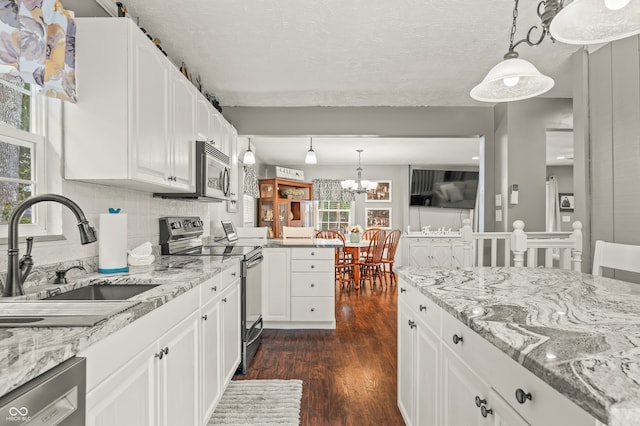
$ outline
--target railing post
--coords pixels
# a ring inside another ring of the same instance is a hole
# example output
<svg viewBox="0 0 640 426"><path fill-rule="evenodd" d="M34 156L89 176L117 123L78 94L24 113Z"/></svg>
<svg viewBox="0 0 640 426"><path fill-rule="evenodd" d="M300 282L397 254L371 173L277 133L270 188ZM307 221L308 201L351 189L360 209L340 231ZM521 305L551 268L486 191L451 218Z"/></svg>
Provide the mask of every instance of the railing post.
<svg viewBox="0 0 640 426"><path fill-rule="evenodd" d="M471 225L471 220L467 218L463 220L463 226L460 231L463 244L463 269L468 270L473 266L473 233Z"/></svg>
<svg viewBox="0 0 640 426"><path fill-rule="evenodd" d="M576 221L572 224L573 232L570 238L575 242L575 246L572 250L572 267L574 271L581 272L581 260L583 244L582 228L582 224L580 221Z"/></svg>
<svg viewBox="0 0 640 426"><path fill-rule="evenodd" d="M519 267L524 267L524 255L527 250L527 236L524 231L525 226L524 222L520 220L516 220L513 224L514 230L511 235L511 249L513 253L514 257L514 266Z"/></svg>

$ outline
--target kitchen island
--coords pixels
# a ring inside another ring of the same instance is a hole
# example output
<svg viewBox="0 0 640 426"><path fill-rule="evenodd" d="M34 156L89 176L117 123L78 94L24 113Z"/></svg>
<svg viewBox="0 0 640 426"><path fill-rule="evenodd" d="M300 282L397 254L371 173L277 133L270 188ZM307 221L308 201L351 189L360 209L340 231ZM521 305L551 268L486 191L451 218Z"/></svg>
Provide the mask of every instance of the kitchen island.
<svg viewBox="0 0 640 426"><path fill-rule="evenodd" d="M640 424L640 349L640 286L633 284L571 271L533 268L476 268L469 270L399 268L399 405L406 419L428 418L440 424L456 424L450 420L469 407L471 416L498 416L502 411L510 420L500 424L597 424L596 419L611 426ZM432 349L421 351L424 356L421 377L430 377L438 383L434 388L443 390L444 396L428 410L420 403L420 383L408 384L410 369L420 362L411 356L428 347ZM455 375L465 378L465 389L477 389L475 402L472 394L455 404L449 405L449 392L455 390ZM416 343L410 334L416 329L426 335Z"/></svg>
<svg viewBox="0 0 640 426"><path fill-rule="evenodd" d="M133 267L128 274L90 274L70 284L39 286L36 291L24 296L2 300L8 301L41 299L58 292L100 283L123 285L134 284L159 284L154 288L129 299L140 303L91 327L25 327L0 329L0 395L3 395L76 355L87 357L87 423L92 424L109 419L138 419L138 424L156 424L164 420L173 425L179 417L191 424L206 424L222 392L235 371L240 359L240 335L239 258L179 256L162 256L154 265ZM155 398L173 398L172 407L161 409L165 404ZM173 379L180 379L182 386L174 386Z"/></svg>

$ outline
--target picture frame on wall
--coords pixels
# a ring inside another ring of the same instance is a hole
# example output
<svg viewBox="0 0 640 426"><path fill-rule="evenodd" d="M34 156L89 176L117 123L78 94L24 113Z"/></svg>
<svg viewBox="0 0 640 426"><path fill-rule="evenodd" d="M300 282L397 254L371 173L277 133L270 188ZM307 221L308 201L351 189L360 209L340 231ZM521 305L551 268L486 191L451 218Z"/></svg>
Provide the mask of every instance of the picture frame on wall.
<svg viewBox="0 0 640 426"><path fill-rule="evenodd" d="M559 193L559 210L562 212L573 212L574 210L574 194L572 193Z"/></svg>
<svg viewBox="0 0 640 426"><path fill-rule="evenodd" d="M392 223L391 208L365 208L366 226L368 228L380 228L391 229Z"/></svg>
<svg viewBox="0 0 640 426"><path fill-rule="evenodd" d="M365 202L392 202L391 193L391 180L382 180L377 182L377 186L375 189L369 190L366 193Z"/></svg>

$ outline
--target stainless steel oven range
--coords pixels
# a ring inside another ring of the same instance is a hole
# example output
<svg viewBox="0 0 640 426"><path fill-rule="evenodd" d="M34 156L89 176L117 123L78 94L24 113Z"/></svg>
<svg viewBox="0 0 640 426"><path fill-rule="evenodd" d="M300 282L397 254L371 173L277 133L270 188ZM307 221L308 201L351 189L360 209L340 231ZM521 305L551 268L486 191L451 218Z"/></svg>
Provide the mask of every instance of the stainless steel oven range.
<svg viewBox="0 0 640 426"><path fill-rule="evenodd" d="M247 369L260 344L260 339L263 329L263 322L261 310L262 288L262 246L253 244L244 246L240 243L203 245L202 236L204 232L203 223L199 217L165 217L160 219L160 232L161 254L166 255L209 256L219 256L225 258L240 257L241 265L241 362L238 368L238 373L246 374Z"/></svg>

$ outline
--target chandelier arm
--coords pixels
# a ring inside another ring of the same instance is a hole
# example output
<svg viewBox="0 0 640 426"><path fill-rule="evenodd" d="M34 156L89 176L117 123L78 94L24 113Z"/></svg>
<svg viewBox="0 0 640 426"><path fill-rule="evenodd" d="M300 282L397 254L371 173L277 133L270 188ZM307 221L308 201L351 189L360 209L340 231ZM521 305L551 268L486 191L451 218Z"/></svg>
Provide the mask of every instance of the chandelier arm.
<svg viewBox="0 0 640 426"><path fill-rule="evenodd" d="M539 28L536 26L532 26L528 31L526 37L516 42L511 46L510 45L510 50L514 50L516 47L522 43L525 43L533 47L541 44L545 37L547 33L547 31L543 29L542 33L537 41L531 40L532 32Z"/></svg>

